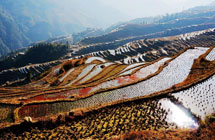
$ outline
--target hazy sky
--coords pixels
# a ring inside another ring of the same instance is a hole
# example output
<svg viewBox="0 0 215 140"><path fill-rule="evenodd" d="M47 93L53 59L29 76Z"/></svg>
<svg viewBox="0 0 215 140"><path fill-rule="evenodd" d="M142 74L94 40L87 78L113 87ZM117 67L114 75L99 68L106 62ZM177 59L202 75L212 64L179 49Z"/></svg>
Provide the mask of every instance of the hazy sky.
<svg viewBox="0 0 215 140"><path fill-rule="evenodd" d="M161 15L168 13L180 12L180 11L193 7L202 5L206 5L214 1L215 0L99 0L103 3L113 7L119 10L123 13L127 15L132 19L134 18L150 16Z"/></svg>

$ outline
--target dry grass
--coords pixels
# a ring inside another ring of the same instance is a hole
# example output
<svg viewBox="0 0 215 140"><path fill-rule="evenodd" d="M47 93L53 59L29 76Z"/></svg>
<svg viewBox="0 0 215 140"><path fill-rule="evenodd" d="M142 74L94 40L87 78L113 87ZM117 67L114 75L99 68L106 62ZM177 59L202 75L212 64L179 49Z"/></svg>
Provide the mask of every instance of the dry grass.
<svg viewBox="0 0 215 140"><path fill-rule="evenodd" d="M194 131L190 130L170 130L152 131L139 131L126 133L126 134L122 136L112 137L111 140L186 140L214 140L215 138L215 117L214 115L207 118L206 122L202 122L201 125L199 129Z"/></svg>

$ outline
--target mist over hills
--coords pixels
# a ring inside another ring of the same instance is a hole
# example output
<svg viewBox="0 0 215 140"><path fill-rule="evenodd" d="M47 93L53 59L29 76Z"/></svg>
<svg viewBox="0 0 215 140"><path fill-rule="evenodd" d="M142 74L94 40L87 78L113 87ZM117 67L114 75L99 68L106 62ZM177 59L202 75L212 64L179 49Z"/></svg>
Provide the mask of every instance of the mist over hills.
<svg viewBox="0 0 215 140"><path fill-rule="evenodd" d="M213 3L209 5L195 7L178 13L152 17L139 18L124 22L129 18L119 11L99 0L88 0L84 2L73 0L65 0L61 1L55 0L36 0L38 1L30 0L11 0L3 1L0 1L0 49L0 57L7 54L12 51L29 45L35 42L48 40L48 42L60 42L58 41L76 43L80 45L84 45L109 42L136 36L140 36L152 33L160 32L169 29L179 28L189 26L196 24L207 24L212 22L215 14L215 4ZM67 34L70 36L68 40Z"/></svg>
<svg viewBox="0 0 215 140"><path fill-rule="evenodd" d="M35 50L33 55L28 55L27 51L31 51L34 47L25 48L11 54L0 60L1 70L8 69L8 68L24 66L30 64L42 63L54 60L58 60L63 58L67 58L67 56L72 57L98 51L104 51L110 49L115 49L125 44L136 40L170 36L173 36L196 31L205 30L211 28L215 28L214 20L215 20L215 7L213 4L209 6L194 7L179 13L169 14L162 16L144 18L140 18L114 25L102 30L103 29L92 29L88 28L84 31L70 35L67 35L68 29L67 27L62 27L58 28L56 24L49 22L50 20L45 21L44 14L39 19L37 14L34 11L30 20L25 19L25 14L13 13L13 15L17 14L16 19L9 12L10 5L7 12L4 7L1 13L2 17L8 20L1 20L2 24L0 30L2 30L0 38L4 41L0 41L1 45L1 51L0 55L22 47L25 45L37 46L38 43L52 43L56 46L61 46L54 43L61 43L71 46L69 48L63 51L59 51L59 53L49 59L46 59L45 55L53 55L53 52L58 52L55 50L61 50L61 48L52 47L47 49L47 54L44 55L43 59L38 60L34 57L41 55L40 52L44 50L40 48ZM41 19L40 25L30 26L34 24ZM65 2L57 7L65 6ZM45 38L51 38L46 41ZM50 46L45 44L41 46ZM61 35L62 32L63 36L55 37ZM64 17L58 16L62 19ZM72 22L74 20L67 20ZM60 29L65 29L65 33L64 31ZM28 58L29 61L24 60ZM82 27L88 26L87 24ZM30 9L28 6L26 9ZM57 12L56 7L54 8ZM59 29L59 31L55 30ZM40 42L33 42L38 41Z"/></svg>
<svg viewBox="0 0 215 140"><path fill-rule="evenodd" d="M113 25L106 29L106 33L102 36L86 38L81 41L80 42L81 45L96 44L96 43L109 42L116 40L119 40L125 38L153 33L163 31L167 29L171 29L184 27L192 25L205 24L209 23L213 23L215 14L215 5L213 2L212 4L204 6L200 6L196 7L177 13L172 14L168 14L161 16L151 17L139 18Z"/></svg>
<svg viewBox="0 0 215 140"><path fill-rule="evenodd" d="M20 48L29 44L36 41L45 40L62 35L71 34L85 30L87 28L104 28L109 26L117 21L125 20L125 16L116 10L101 3L97 0L92 0L83 2L74 0L66 0L62 1L54 0L14 0L1 0L0 3L0 27L0 46L1 50L0 52L0 56L18 48Z"/></svg>

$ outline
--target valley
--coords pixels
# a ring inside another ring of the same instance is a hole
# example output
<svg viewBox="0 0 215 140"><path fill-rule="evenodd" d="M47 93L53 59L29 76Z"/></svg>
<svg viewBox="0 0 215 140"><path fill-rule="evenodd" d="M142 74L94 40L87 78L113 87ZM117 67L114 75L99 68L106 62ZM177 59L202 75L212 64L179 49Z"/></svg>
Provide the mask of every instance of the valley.
<svg viewBox="0 0 215 140"><path fill-rule="evenodd" d="M125 140L129 139L136 140L152 140L157 139L176 140L181 139L202 140L215 139L215 94L215 26L214 19L215 11L214 4L192 8L178 13L160 16L140 18L115 24L105 29L87 27L93 25L106 26L120 17L121 13L111 16L103 17L101 13L106 13L109 6L102 5L96 0L86 3L104 11L98 14L103 18L91 18L97 11L93 9L89 9L82 3L72 1L67 3L81 6L83 11L74 6L74 12L69 19L65 18L68 13L69 5L53 1L50 6L50 1L35 3L31 0L28 5L39 8L34 10L35 13L28 13L29 9L24 2L18 3L22 8L16 10L22 13L16 13L14 2L10 1L0 3L0 10L5 11L0 14L0 32L0 87L0 139L62 139L113 140ZM49 6L46 11L40 10L47 2ZM11 37L9 26L11 26L14 33ZM58 12L64 6L66 11ZM6 41L7 37L15 42ZM58 17L61 22L56 22ZM43 29L46 34L41 34ZM97 22L104 18L106 20ZM46 17L51 18L46 21Z"/></svg>

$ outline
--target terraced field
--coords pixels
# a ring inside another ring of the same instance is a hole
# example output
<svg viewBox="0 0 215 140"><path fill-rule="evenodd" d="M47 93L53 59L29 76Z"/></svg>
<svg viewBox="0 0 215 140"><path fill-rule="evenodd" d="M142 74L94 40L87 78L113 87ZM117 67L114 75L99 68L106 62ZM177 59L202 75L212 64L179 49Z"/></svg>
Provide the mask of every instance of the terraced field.
<svg viewBox="0 0 215 140"><path fill-rule="evenodd" d="M202 118L203 118L208 115L213 113L215 109L215 95L214 97L215 89L215 76L213 76L208 79L200 84L198 84L186 90L181 91L173 94L174 97L178 99L186 108L188 108L194 113Z"/></svg>
<svg viewBox="0 0 215 140"><path fill-rule="evenodd" d="M193 46L212 47L215 42L214 38L215 32L214 28L209 29L180 35L172 37L165 38L149 39L142 39L144 40L137 39L132 42L127 43L117 47L118 48L105 50L105 48L109 48L108 44L102 51L98 51L89 53L85 53L90 52L91 47L86 47L83 55L79 55L75 58L81 58L87 56L95 56L102 57L108 60L113 61L119 61L123 62L127 64L147 61L145 62L153 61L163 56L171 56L176 54L180 51L186 48ZM95 46L94 50L101 48L101 45ZM141 37L144 38L151 38L149 37Z"/></svg>
<svg viewBox="0 0 215 140"><path fill-rule="evenodd" d="M162 71L157 75L136 84L128 86L122 85L128 83L137 82L143 78L143 79L150 75L155 69L154 74L156 71L155 65L160 62L164 61L166 59L161 59L161 60L151 65L145 67L141 69L132 75L125 77L121 78L117 78L113 80L108 81L91 88L87 87L88 88L75 89L74 91L81 94L81 90L86 90L88 94L101 90L103 87L103 90L116 86L116 87L125 86L125 87L113 90L106 92L100 92L90 97L81 100L77 100L72 102L62 102L46 104L45 103L41 104L29 105L24 106L20 111L21 112L19 116L23 118L30 115L35 118L40 117L47 115L53 115L57 113L64 112L68 112L73 109L84 108L93 108L97 106L108 104L122 100L129 100L134 98L138 98L148 96L155 94L164 92L169 89L173 88L173 86L184 81L188 76L193 63L195 58L197 58L208 50L207 48L197 48L191 49L186 51L171 61L169 62L168 66L164 67ZM29 100L25 100L28 102L39 100L47 100L49 101L55 99L59 99L63 97L71 97L68 91L67 96L61 93L57 93L56 97L54 99L54 93L52 96L48 95L42 95L34 97ZM133 75L137 75L142 72L141 76L135 79ZM143 70L149 73L144 76ZM119 82L119 84L117 84L117 80L121 82L121 86ZM156 87L151 87L156 84ZM190 61L184 61L188 59ZM46 108L50 108L47 110ZM46 112L42 111L46 110ZM159 66L157 70L158 71Z"/></svg>
<svg viewBox="0 0 215 140"><path fill-rule="evenodd" d="M215 60L215 48L207 55L206 59L210 61L211 61Z"/></svg>
<svg viewBox="0 0 215 140"><path fill-rule="evenodd" d="M29 65L24 67L11 69L1 71L0 74L0 85L3 86L11 86L18 85L23 83L25 84L29 82L30 78L38 77L38 76L46 71L52 67L57 65L63 62L60 61L55 61L51 62L42 64Z"/></svg>
<svg viewBox="0 0 215 140"><path fill-rule="evenodd" d="M75 58L71 58L62 62L43 73L22 86L12 87L8 87L4 84L0 89L0 126L2 130L0 136L6 139L12 138L23 139L48 138L53 139L57 138L64 139L84 139L88 138L97 139L106 139L133 131L153 130L154 131L174 129L184 129L195 130L199 128L201 120L203 120L209 115L215 112L214 84L215 66L214 55L215 57L214 47L208 47L209 43L201 46L196 42L196 38L206 36L207 33L212 39L214 29L207 32L201 32L194 34L186 34L179 39L175 37L171 37L169 42L167 38L160 39L160 41L152 40L137 41L118 48L116 52L109 50L112 55L117 55L128 52L130 53L136 49L146 48L150 45L155 46L154 49L142 52L140 50L137 56L130 59L125 59L113 61L108 60L103 57L105 53L100 53L100 57L96 56L87 56ZM192 45L185 45L181 44L182 47L171 46L159 47L161 42L166 42L176 44L181 42L190 41ZM28 73L25 67L17 69L20 73ZM145 61L144 55L148 57L151 55L153 61ZM23 128L16 132L18 126ZM156 48L156 42L158 47Z"/></svg>
<svg viewBox="0 0 215 140"><path fill-rule="evenodd" d="M12 138L10 137L19 138L30 138L34 139L37 138L41 139L49 137L53 139L57 138L64 139L76 139L87 138L89 137L95 139L106 139L111 137L111 136L123 134L130 131L134 130L138 131L143 130L155 130L173 128L177 127L175 123L179 123L182 128L184 127L189 128L195 128L199 126L196 119L185 112L184 112L177 107L173 102L166 98L162 99L158 99L154 100L150 99L133 102L120 104L116 106L107 107L102 109L97 110L86 114L86 117L82 118L82 117L78 118L73 121L66 124L53 129L44 130L32 129L23 133L17 135L10 135L6 138ZM175 110L176 111L180 111L183 121L175 122L168 119L170 117L168 112L172 112L174 116ZM163 100L167 100L172 103L172 108L167 107L160 102L165 101ZM183 123L187 125L185 127ZM178 108L177 110L174 107Z"/></svg>
<svg viewBox="0 0 215 140"><path fill-rule="evenodd" d="M87 47L87 53L82 54L81 52L77 52L76 56L73 54L66 56L65 59L72 59L83 58L87 56L94 57L100 57L106 60L113 62L128 64L136 63L141 62L145 63L154 61L162 57L171 57L175 55L179 52L187 48L196 46L209 47L213 46L215 43L214 37L215 33L214 28L209 29L191 33L187 33L186 35L181 35L172 37L152 39L146 39L138 40L119 46L114 49L104 49L101 51L96 51L91 47ZM52 67L63 62L49 62L50 66L44 68L42 65L38 64L35 65L36 70L35 72L34 68L29 69L32 65L21 68L15 69L5 70L0 73L0 85L5 86L17 86L24 85L30 81L28 80L33 78L33 80L37 79L39 75L43 72L42 69L47 70ZM28 69L28 73L23 73L21 69ZM100 49L100 46L96 47ZM145 38L150 38L149 36Z"/></svg>

